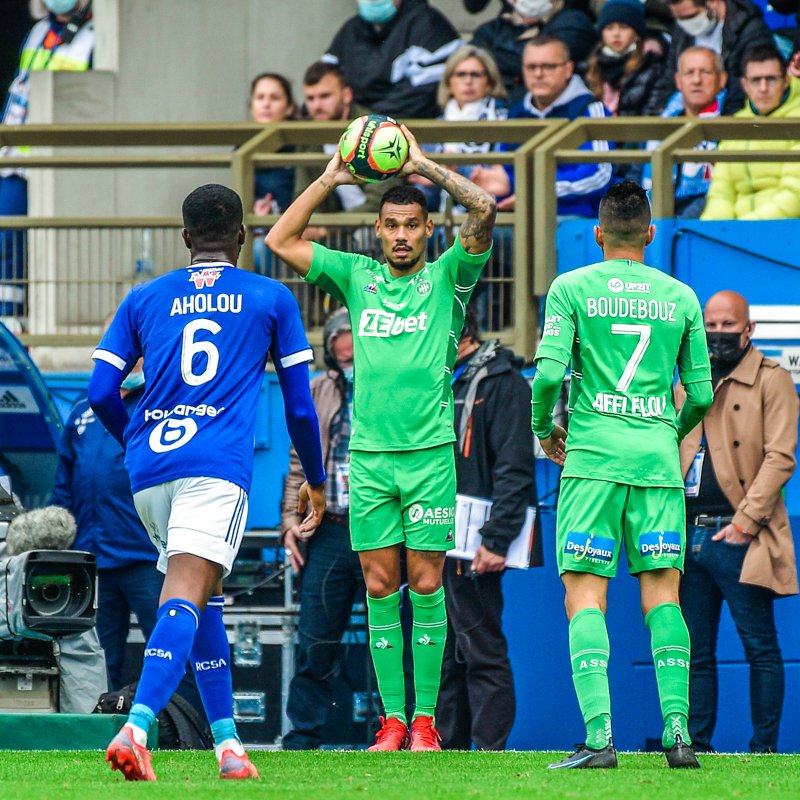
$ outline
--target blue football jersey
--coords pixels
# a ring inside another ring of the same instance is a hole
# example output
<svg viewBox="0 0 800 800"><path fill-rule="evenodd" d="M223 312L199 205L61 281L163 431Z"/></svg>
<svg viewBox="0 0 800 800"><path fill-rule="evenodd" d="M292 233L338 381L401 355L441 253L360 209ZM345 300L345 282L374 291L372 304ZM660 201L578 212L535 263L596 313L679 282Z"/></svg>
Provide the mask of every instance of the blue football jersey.
<svg viewBox="0 0 800 800"><path fill-rule="evenodd" d="M278 371L313 359L296 300L282 283L220 263L204 263L177 270L131 289L93 355L127 372L143 355L146 387L125 431L127 467L133 492L172 480L189 477L212 477L228 480L248 491L251 484L256 406L269 353Z"/></svg>

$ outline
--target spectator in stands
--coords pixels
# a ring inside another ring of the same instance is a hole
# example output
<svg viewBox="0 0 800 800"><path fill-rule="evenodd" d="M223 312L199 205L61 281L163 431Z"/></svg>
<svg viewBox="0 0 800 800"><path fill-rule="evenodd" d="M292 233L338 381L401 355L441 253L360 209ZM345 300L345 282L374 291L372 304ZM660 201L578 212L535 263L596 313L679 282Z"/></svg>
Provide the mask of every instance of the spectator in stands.
<svg viewBox="0 0 800 800"><path fill-rule="evenodd" d="M651 51L645 52L643 46L646 30L644 8L640 0L610 0L603 7L598 17L597 28L602 38L589 57L586 75L586 83L594 95L615 116L640 116L663 69L661 57Z"/></svg>
<svg viewBox="0 0 800 800"><path fill-rule="evenodd" d="M94 44L94 28L91 16L91 0L42 0L50 13L35 24L22 45L19 68L9 88L1 124L18 125L27 123L30 91L29 79L32 72L42 70L84 71L91 68ZM23 279L25 255L24 237L22 231L0 230L0 314L21 314L24 297ZM19 216L27 214L28 205L26 172L20 168L0 169L0 216ZM19 156L22 149L2 147L0 155Z"/></svg>
<svg viewBox="0 0 800 800"><path fill-rule="evenodd" d="M353 92L340 65L324 61L316 61L308 67L303 78L304 115L315 122L336 121L346 122L355 117L371 113L369 109L353 101ZM323 201L317 210L321 213L335 213L341 211L377 211L381 196L388 186L399 183L399 178L372 184L367 183L340 186ZM294 197L298 196L318 175L318 167L300 167L295 169ZM308 226L303 238L314 241L324 241L329 235L328 228L321 226ZM323 146L323 151L330 156L336 151L339 143L330 143ZM317 148L302 146L297 148L299 152L314 152Z"/></svg>
<svg viewBox="0 0 800 800"><path fill-rule="evenodd" d="M437 103L442 111L441 118L454 123L465 121L494 121L507 118L508 111L505 101L507 95L496 63L489 52L472 45L464 45L449 57L437 93ZM450 141L439 145L426 146L426 150L433 152L456 153L470 153L489 152L493 146L489 143L481 142ZM491 172L479 165L462 165L449 167L488 191L493 189L483 184L492 182ZM429 208L439 208L441 191L429 181L419 176L411 176L410 181L420 187L426 194Z"/></svg>
<svg viewBox="0 0 800 800"><path fill-rule="evenodd" d="M591 18L583 11L565 6L564 0L506 0L500 14L495 18L478 27L473 35L472 44L489 51L497 63L512 101L518 100L524 92L524 77L522 73L522 55L526 44L540 35L555 36L565 42L576 64L583 66L598 38Z"/></svg>
<svg viewBox="0 0 800 800"><path fill-rule="evenodd" d="M466 11L473 14L477 14L484 10L494 0L463 0L463 4ZM591 8L592 4L591 0L566 0L565 5L570 8L575 8L591 14ZM511 7L513 0L498 0L501 6L506 9Z"/></svg>
<svg viewBox="0 0 800 800"><path fill-rule="evenodd" d="M265 125L293 118L296 112L291 85L286 77L277 73L261 73L252 80L250 94L250 114L252 121ZM287 167L264 167L255 169L254 205L253 213L260 216L283 212L293 200L294 169ZM263 242L265 228L255 228L253 240L254 265L257 273L272 276L273 259ZM280 152L294 151L293 145L286 145Z"/></svg>
<svg viewBox="0 0 800 800"><path fill-rule="evenodd" d="M527 507L536 501L533 480L533 437L530 423L531 387L519 372L519 360L496 340L481 341L477 315L471 305L467 310L453 375L457 491L461 496L493 500L491 518L481 526L481 543L471 562L448 557L445 562L444 579L448 626L437 712L438 727L445 749L504 750L515 719L515 698L513 678L502 627L503 598L501 585L508 549L523 527Z"/></svg>
<svg viewBox="0 0 800 800"><path fill-rule="evenodd" d="M327 320L323 335L325 372L312 380L311 389L320 424L320 432L328 479L326 483L327 509L322 522L310 539L300 537L299 528L302 518L297 512L297 498L304 476L298 456L292 447L282 506L282 528L285 551L294 571L302 573L295 673L289 688L287 714L293 729L283 738L283 748L289 750L317 749L322 743L322 732L333 704L333 683L339 672L340 644L348 624L354 599L364 593L364 582L358 556L351 548L349 530L349 452L353 383L353 338L347 309L338 309Z"/></svg>
<svg viewBox="0 0 800 800"><path fill-rule="evenodd" d="M668 102L661 117L685 117L689 118L718 117L724 102L727 80L721 56L708 48L695 46L684 50L680 55L675 80L678 90ZM674 216L684 218L698 218L703 211L711 179L713 165L709 162L683 162L675 165L673 175L675 197L674 206ZM649 191L652 187L652 171L649 163L643 166L641 185ZM705 140L694 148L704 150L716 150L717 142ZM655 140L647 143L647 150L654 150L660 142Z"/></svg>
<svg viewBox="0 0 800 800"><path fill-rule="evenodd" d="M435 97L437 84L443 73L445 60L462 44L458 34L448 20L425 0L358 0L358 14L346 21L336 34L323 60L340 64L356 101L376 112L402 118L436 117Z"/></svg>
<svg viewBox="0 0 800 800"><path fill-rule="evenodd" d="M800 217L800 162L781 162L777 160L755 162L720 162L715 165L705 209L701 217L705 220L731 219L748 220L784 219ZM745 53L742 63L743 76L742 81L747 97L746 106L735 114L737 118L754 120L763 117L777 119L800 118L800 79L788 77L784 60L773 44L753 47ZM723 141L719 146L720 152L745 146L749 150L800 150L800 140L759 139L745 142Z"/></svg>
<svg viewBox="0 0 800 800"><path fill-rule="evenodd" d="M674 77L681 52L691 46L703 46L708 47L721 55L728 75L728 91L722 111L724 115L732 114L740 108L744 100L744 95L740 80L742 55L748 46L772 43L772 36L764 20L762 10L750 0L670 0L670 8L675 21L666 67L647 107L647 114L656 115L663 111L667 101L675 91Z"/></svg>
<svg viewBox="0 0 800 800"><path fill-rule="evenodd" d="M610 113L601 102L595 100L584 81L574 73L574 66L567 45L556 37L541 35L527 43L523 52L523 73L527 94L509 110L509 118L530 118L537 119L564 118L571 120L584 116L591 118L609 117ZM591 217L596 216L600 199L611 183L613 174L610 163L582 164L558 163L556 170L556 192L558 199L558 214ZM498 205L498 210L511 210L515 205L513 167L493 167L493 176L498 178L494 194L506 197ZM581 146L581 149L593 150L600 155L609 150L609 143L603 140L594 140Z"/></svg>
<svg viewBox="0 0 800 800"><path fill-rule="evenodd" d="M296 111L291 85L287 78L279 73L267 73L258 74L251 82L250 101L250 115L253 122L266 125L294 118ZM281 212L286 209L293 199L294 177L294 170L290 168L272 167L255 169L255 202L253 213L261 216Z"/></svg>
<svg viewBox="0 0 800 800"><path fill-rule="evenodd" d="M681 465L686 481L687 540L684 573L680 588L680 601L691 637L690 700L689 729L695 750L710 751L718 703L716 647L722 603L726 602L743 645L750 672L750 701L753 735L750 741L750 752L776 752L784 695L784 668L774 620L774 599L799 593L792 533L782 490L794 472L798 430L798 396L791 375L776 362L766 358L751 344L754 328L746 299L733 291L722 291L709 298L704 313L715 390L713 405L702 423L687 435L680 446ZM679 386L677 403L685 396Z"/></svg>

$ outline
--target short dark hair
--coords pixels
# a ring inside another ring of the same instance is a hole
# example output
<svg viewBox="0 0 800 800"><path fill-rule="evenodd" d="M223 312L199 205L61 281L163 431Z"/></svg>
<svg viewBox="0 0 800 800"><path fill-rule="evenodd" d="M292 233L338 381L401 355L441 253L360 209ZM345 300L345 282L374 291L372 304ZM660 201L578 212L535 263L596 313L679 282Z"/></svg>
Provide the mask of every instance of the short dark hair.
<svg viewBox="0 0 800 800"><path fill-rule="evenodd" d="M540 47L556 43L562 46L564 53L565 60L571 61L572 57L569 45L561 38L557 36L549 34L541 34L527 41L523 49L535 47Z"/></svg>
<svg viewBox="0 0 800 800"><path fill-rule="evenodd" d="M290 81L282 74L271 72L259 73L251 82L250 89L250 97L254 94L258 82L264 79L271 79L278 83L284 93L289 105L294 106L294 102L293 93Z"/></svg>
<svg viewBox="0 0 800 800"><path fill-rule="evenodd" d="M604 235L615 242L626 242L639 243L646 235L651 222L651 207L645 191L637 182L626 180L612 186L600 200L598 224Z"/></svg>
<svg viewBox="0 0 800 800"><path fill-rule="evenodd" d="M324 79L328 75L333 75L339 80L340 84L343 88L349 85L344 72L338 64L319 60L313 63L307 68L303 76L303 86L314 86Z"/></svg>
<svg viewBox="0 0 800 800"><path fill-rule="evenodd" d="M470 339L476 342L481 342L480 320L478 312L473 304L469 304L466 308L464 321L460 337L461 340Z"/></svg>
<svg viewBox="0 0 800 800"><path fill-rule="evenodd" d="M195 189L185 199L182 207L183 223L195 247L217 246L221 248L230 247L235 241L243 221L243 208L241 199L238 194L229 188L218 184L206 184Z"/></svg>
<svg viewBox="0 0 800 800"><path fill-rule="evenodd" d="M707 0L693 0L694 5L699 8L707 6ZM670 6L679 4L684 0L666 0Z"/></svg>
<svg viewBox="0 0 800 800"><path fill-rule="evenodd" d="M745 50L741 60L740 67L742 75L744 76L750 63L758 63L775 60L779 62L782 76L786 77L787 71L787 64L781 53L773 44L766 43L764 44L751 46Z"/></svg>
<svg viewBox="0 0 800 800"><path fill-rule="evenodd" d="M427 219L428 215L428 206L426 198L423 192L414 186L404 184L392 187L385 192L381 198L378 211L379 217L384 206L388 203L400 205L407 205L416 204L420 206L423 212L423 216Z"/></svg>

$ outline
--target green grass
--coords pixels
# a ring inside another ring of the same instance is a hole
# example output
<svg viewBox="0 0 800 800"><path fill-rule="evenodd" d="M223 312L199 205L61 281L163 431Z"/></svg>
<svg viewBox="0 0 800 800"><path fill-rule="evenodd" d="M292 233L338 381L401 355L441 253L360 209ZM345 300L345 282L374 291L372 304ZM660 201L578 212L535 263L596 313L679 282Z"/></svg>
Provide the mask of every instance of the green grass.
<svg viewBox="0 0 800 800"><path fill-rule="evenodd" d="M545 770L554 755L540 752L410 754L369 754L365 752L257 752L251 755L262 775L261 781L222 783L216 776L216 765L210 752L156 752L152 760L159 779L156 784L126 784L118 773L109 772L101 753L1 751L0 756L0 799L5 800L100 800L137 797L183 800L237 798L260 798L346 800L365 796L377 800L436 800L454 798L579 798L583 800L669 800L757 798L761 800L796 800L800 795L800 756L706 755L701 770L669 771L662 755L622 753L618 770L582 770L553 773Z"/></svg>

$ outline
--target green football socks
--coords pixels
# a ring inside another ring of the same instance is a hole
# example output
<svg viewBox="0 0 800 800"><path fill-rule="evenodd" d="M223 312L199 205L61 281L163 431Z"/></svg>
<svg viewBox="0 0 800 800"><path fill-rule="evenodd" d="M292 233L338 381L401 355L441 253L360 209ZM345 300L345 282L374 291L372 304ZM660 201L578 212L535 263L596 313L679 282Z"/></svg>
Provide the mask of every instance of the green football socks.
<svg viewBox="0 0 800 800"><path fill-rule="evenodd" d="M400 591L383 598L375 598L367 594L368 619L370 648L379 691L383 704L386 717L397 717L406 723L405 706L405 690L403 664L403 638L400 619Z"/></svg>
<svg viewBox="0 0 800 800"><path fill-rule="evenodd" d="M444 647L447 634L447 620L444 587L440 588L431 594L420 594L408 589L413 611L412 642L413 649L414 683L416 702L414 716L434 716L441 679L441 670Z"/></svg>
<svg viewBox="0 0 800 800"><path fill-rule="evenodd" d="M689 691L690 636L679 605L665 602L652 609L645 617L645 622L651 633L651 646L664 725L662 744L667 749L674 745L676 734L680 734L685 744L691 745L687 722L689 707L688 697Z"/></svg>
<svg viewBox="0 0 800 800"><path fill-rule="evenodd" d="M587 731L586 746L595 750L604 749L611 741L611 720L610 695L608 679L609 641L604 614L597 608L586 608L575 614L569 624L569 642L573 681Z"/></svg>

